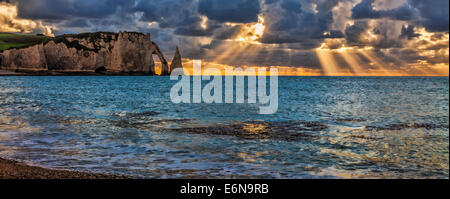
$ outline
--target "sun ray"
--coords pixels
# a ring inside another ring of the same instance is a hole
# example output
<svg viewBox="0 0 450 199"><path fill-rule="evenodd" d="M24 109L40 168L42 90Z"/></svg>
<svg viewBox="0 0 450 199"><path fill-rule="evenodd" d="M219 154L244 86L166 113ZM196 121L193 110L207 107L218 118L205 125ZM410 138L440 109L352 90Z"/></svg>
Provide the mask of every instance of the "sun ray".
<svg viewBox="0 0 450 199"><path fill-rule="evenodd" d="M244 46L238 45L226 45L226 47L227 49L211 62L218 63L230 62L236 60L236 57L243 52L245 52L248 47L249 49L249 46L247 45L242 45Z"/></svg>
<svg viewBox="0 0 450 199"><path fill-rule="evenodd" d="M376 57L375 55L376 54L371 51L368 51L364 50L359 52L370 61L376 69L377 71L374 73L380 73L384 76L389 76L393 75L391 71L390 73L383 65L383 62Z"/></svg>
<svg viewBox="0 0 450 199"><path fill-rule="evenodd" d="M327 50L320 49L316 49L316 53L322 67L323 71L326 76L335 76L339 75L339 67L331 51Z"/></svg>
<svg viewBox="0 0 450 199"><path fill-rule="evenodd" d="M366 76L367 74L363 68L361 66L361 62L354 52L342 51L340 54L348 64L351 68L353 72L353 75L360 76Z"/></svg>
<svg viewBox="0 0 450 199"><path fill-rule="evenodd" d="M400 63L400 67L403 68L405 68L406 69L401 71L403 71L407 73L407 74L412 76L423 75L429 75L430 73L430 71L432 71L431 74L435 74L435 73L430 67L429 69L431 70L426 70L419 68L407 63L401 59L395 56L390 56L398 62ZM406 71L407 70L409 71Z"/></svg>
<svg viewBox="0 0 450 199"><path fill-rule="evenodd" d="M228 60L228 62L232 63L236 61L237 60L241 62L244 62L244 60L243 58L249 57L251 52L252 53L254 52L250 49L252 49L252 45L246 44L242 46L237 50L233 53L231 57L227 58Z"/></svg>

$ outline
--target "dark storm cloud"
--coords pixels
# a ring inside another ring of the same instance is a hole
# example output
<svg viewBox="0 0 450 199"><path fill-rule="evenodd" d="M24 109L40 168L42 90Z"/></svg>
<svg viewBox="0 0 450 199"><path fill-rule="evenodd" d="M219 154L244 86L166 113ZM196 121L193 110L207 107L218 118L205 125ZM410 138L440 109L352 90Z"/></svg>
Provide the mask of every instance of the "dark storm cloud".
<svg viewBox="0 0 450 199"><path fill-rule="evenodd" d="M352 9L352 17L355 19L372 19L387 18L395 20L401 20L411 22L409 23L424 26L429 31L434 32L449 31L449 0L409 0L404 4L399 7L393 9L387 10L375 10L373 6L375 0L363 0Z"/></svg>
<svg viewBox="0 0 450 199"><path fill-rule="evenodd" d="M443 1L441 0L426 1L420 0L410 0L395 8L391 9L374 9L375 1L373 0L363 0L352 8L352 18L357 20L354 25L350 25L346 27L346 36L347 42L353 45L371 46L375 48L399 48L403 47L407 41L403 40L411 40L420 36L420 34L416 32L416 28L421 27L425 27L428 31L437 32L448 31L448 0ZM365 38L360 37L369 32L371 32L378 37L373 40L369 41ZM394 31L399 24L388 20L400 21L408 24L406 25L402 25L398 32ZM368 24L367 19L376 19L375 23L371 25Z"/></svg>
<svg viewBox="0 0 450 199"><path fill-rule="evenodd" d="M418 9L422 18L423 19L419 19L421 25L427 28L427 30L434 32L449 31L449 0L431 0L427 1L421 0L409 0L409 3L414 7Z"/></svg>
<svg viewBox="0 0 450 199"><path fill-rule="evenodd" d="M299 1L293 0L283 0L281 4L281 6L286 12L290 13L294 13L298 14L302 12L302 6Z"/></svg>
<svg viewBox="0 0 450 199"><path fill-rule="evenodd" d="M204 29L196 27L197 28L186 27L188 28L177 28L174 33L178 35L189 36L212 36L214 32L213 29Z"/></svg>
<svg viewBox="0 0 450 199"><path fill-rule="evenodd" d="M294 38L295 37L282 36L276 33L272 32L266 32L261 40L261 42L268 44L278 44L293 43L297 43L302 41L302 40Z"/></svg>
<svg viewBox="0 0 450 199"><path fill-rule="evenodd" d="M203 15L207 16L210 19L215 20L219 22L228 22L245 23L254 22L258 21L258 15L261 11L260 4L258 0L225 0L227 1L221 0L200 0L198 7L198 12Z"/></svg>
<svg viewBox="0 0 450 199"><path fill-rule="evenodd" d="M369 19L388 18L396 20L411 20L414 16L415 12L413 8L412 8L407 4L405 4L397 8L396 8L389 10L374 10L373 3L374 5L374 0L363 0L363 1L355 6L352 10L352 17L355 19Z"/></svg>
<svg viewBox="0 0 450 199"><path fill-rule="evenodd" d="M74 17L99 18L103 18L115 13L119 7L128 5L129 1L113 0L78 0L74 1L70 0L16 0L18 4L19 17L30 19L58 20L67 19Z"/></svg>
<svg viewBox="0 0 450 199"><path fill-rule="evenodd" d="M85 28L90 26L87 20L85 19L77 19L73 20L70 20L65 23L64 24L65 27L80 27Z"/></svg>
<svg viewBox="0 0 450 199"><path fill-rule="evenodd" d="M404 43L403 41L399 39L400 38L393 34L391 26L389 23L379 23L374 27L372 31L377 37L377 39L371 42L367 43L367 44L376 48L396 48L403 47Z"/></svg>
<svg viewBox="0 0 450 199"><path fill-rule="evenodd" d="M154 0L150 1L146 0L137 0L137 4L132 11L137 12L142 12L142 16L141 21L152 22L158 22L161 28L169 28L180 27L198 24L201 22L201 18L196 12L196 8L195 1L191 0L160 0L156 1Z"/></svg>
<svg viewBox="0 0 450 199"><path fill-rule="evenodd" d="M336 1L320 1L314 2L317 8L317 12L309 11L303 8L304 6L298 0L272 0L266 14L264 16L268 16L266 20L266 26L267 30L260 42L273 44L294 43L302 42L306 40L315 39L321 40L324 38L338 38L343 37L342 32L335 30L331 30L330 27L333 22L333 15L331 10L340 2Z"/></svg>
<svg viewBox="0 0 450 199"><path fill-rule="evenodd" d="M191 0L162 0L156 1L138 0L133 12L143 13L139 21L148 22L158 22L160 28L174 28L174 34L184 36L199 36L203 37L208 36L212 36L215 30L221 26L221 24L212 20L208 20L205 25L208 27L204 28L201 24L203 22L202 16L198 12L198 6L197 1Z"/></svg>
<svg viewBox="0 0 450 199"><path fill-rule="evenodd" d="M283 44L286 45L288 49L299 50L312 50L320 46L323 41L318 39L312 39L308 40L305 40L301 42L295 43Z"/></svg>
<svg viewBox="0 0 450 199"><path fill-rule="evenodd" d="M376 48L394 48L403 47L404 43L403 38L410 38L417 37L414 31L414 27L404 28L399 36L394 34L395 31L392 27L392 22L385 21L381 21L376 23L371 27L367 21L357 21L352 25L347 26L345 32L345 37L348 45L355 46L370 46ZM370 31L377 38L372 38L371 40L367 39L367 32Z"/></svg>
<svg viewBox="0 0 450 199"><path fill-rule="evenodd" d="M404 38L406 38L410 40L416 37L418 37L421 35L415 32L415 27L411 25L409 26L404 26L402 27L401 36L399 37Z"/></svg>
<svg viewBox="0 0 450 199"><path fill-rule="evenodd" d="M324 34L323 37L324 38L343 38L345 37L344 33L340 32L342 31L336 30L331 30L331 31Z"/></svg>
<svg viewBox="0 0 450 199"><path fill-rule="evenodd" d="M236 35L240 33L242 27L238 25L236 26L230 26L232 27L225 26L221 28L216 30L214 37L215 39L222 40L231 39L235 37Z"/></svg>

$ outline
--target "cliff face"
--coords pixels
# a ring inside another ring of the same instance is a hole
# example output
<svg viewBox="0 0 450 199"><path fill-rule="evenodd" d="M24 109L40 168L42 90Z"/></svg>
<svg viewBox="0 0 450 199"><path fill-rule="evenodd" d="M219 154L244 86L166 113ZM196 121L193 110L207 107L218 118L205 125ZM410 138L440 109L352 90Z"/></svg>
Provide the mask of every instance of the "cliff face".
<svg viewBox="0 0 450 199"><path fill-rule="evenodd" d="M0 54L0 69L13 70L21 69L28 70L28 69L33 70L47 70L47 65L45 53L43 44L39 44L27 48L21 49L17 49L7 50Z"/></svg>
<svg viewBox="0 0 450 199"><path fill-rule="evenodd" d="M149 34L145 35L140 33L121 32L119 33L87 33L75 35L66 35L54 38L48 42L20 49L14 49L6 50L0 53L0 69L13 70L42 71L92 72L99 71L106 71L112 73L130 73L137 72L151 75L155 75L155 65L152 54L156 54L159 58L162 64L163 75L168 75L170 72L167 62L156 43L152 42Z"/></svg>

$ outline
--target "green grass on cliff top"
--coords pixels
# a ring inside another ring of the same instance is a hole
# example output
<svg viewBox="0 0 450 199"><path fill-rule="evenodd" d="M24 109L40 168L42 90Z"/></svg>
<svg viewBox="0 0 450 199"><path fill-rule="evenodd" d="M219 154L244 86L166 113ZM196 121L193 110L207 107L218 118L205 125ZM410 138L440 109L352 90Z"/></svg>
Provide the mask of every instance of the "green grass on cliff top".
<svg viewBox="0 0 450 199"><path fill-rule="evenodd" d="M8 33L0 33L0 51L2 51L15 48L18 49L23 48L37 44L45 42L51 39L51 38L46 36L40 35L27 35Z"/></svg>

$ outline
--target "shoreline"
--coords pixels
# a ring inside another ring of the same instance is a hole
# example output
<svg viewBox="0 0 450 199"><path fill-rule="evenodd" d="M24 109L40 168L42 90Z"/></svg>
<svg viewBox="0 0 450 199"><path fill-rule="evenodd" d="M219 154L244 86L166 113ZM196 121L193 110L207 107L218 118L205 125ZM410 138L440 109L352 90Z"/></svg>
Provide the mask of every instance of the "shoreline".
<svg viewBox="0 0 450 199"><path fill-rule="evenodd" d="M0 70L0 76L158 76L160 75L155 75L143 72L127 72L129 73L121 72L106 72L98 73L100 72L80 71L16 71Z"/></svg>
<svg viewBox="0 0 450 199"><path fill-rule="evenodd" d="M65 170L52 169L35 166L31 166L19 161L11 160L0 158L0 179L134 179L131 177L125 176L96 173L85 172Z"/></svg>

